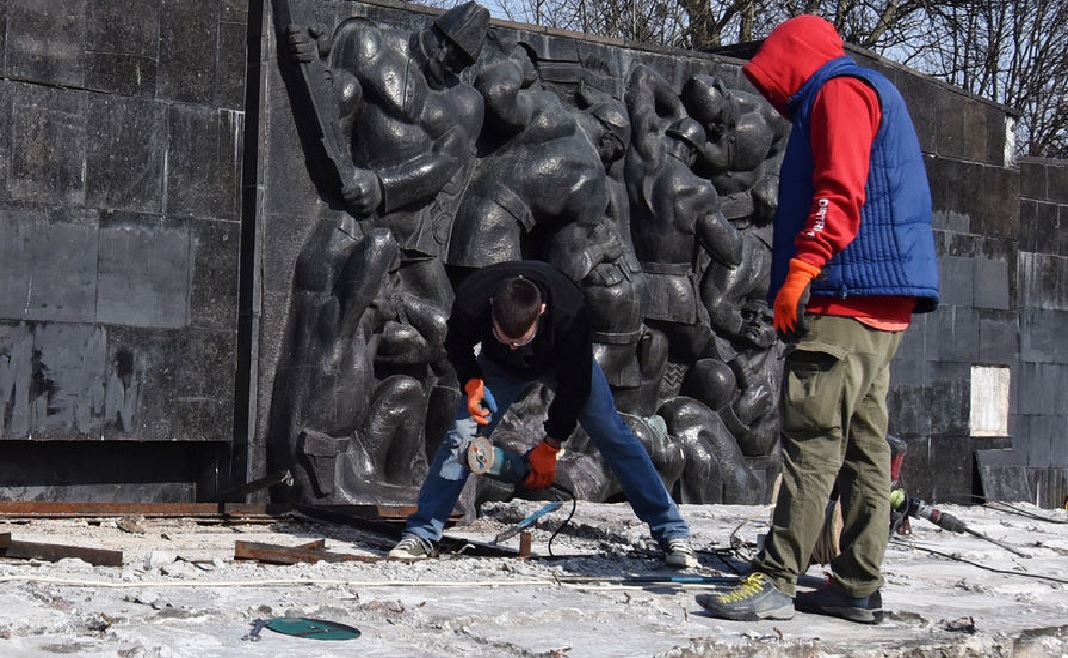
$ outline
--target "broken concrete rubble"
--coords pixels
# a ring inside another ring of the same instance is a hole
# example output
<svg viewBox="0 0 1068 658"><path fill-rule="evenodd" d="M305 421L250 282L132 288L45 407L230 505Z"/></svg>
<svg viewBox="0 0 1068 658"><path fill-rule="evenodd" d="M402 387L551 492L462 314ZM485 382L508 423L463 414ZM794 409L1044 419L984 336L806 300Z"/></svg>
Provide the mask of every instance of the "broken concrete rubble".
<svg viewBox="0 0 1068 658"><path fill-rule="evenodd" d="M452 556L412 563L345 561L277 565L233 558L237 541L296 548L309 546L337 554L382 557L394 540L357 528L294 516L272 525L204 525L181 519L143 519L140 534L121 530L117 520L52 519L0 525L16 539L123 551L123 567L92 566L79 559L0 561L0 655L12 658L40 658L62 654L97 658L246 658L251 655L382 656L685 657L710 656L1059 656L1068 651L1068 576L1062 575L1064 555L1068 553L1068 512L1019 506L1033 516L984 507L943 507L974 529L1018 549L1026 558L972 535L950 533L919 520L912 522L912 536L894 539L886 556L884 598L889 615L879 626L861 626L837 619L801 614L788 621L749 623L710 619L695 602L695 595L717 585L618 582L628 576L673 576L663 569L645 528L625 505L579 503L574 520L547 544L567 510L541 518L532 530L534 558ZM767 506L683 506L702 565L688 574L730 576L754 550L767 525ZM335 621L361 630L358 639L319 642L262 629L258 643L246 641L254 620L289 616ZM448 531L457 542L485 542L541 506L533 500L486 504L478 521ZM819 582L822 568L813 566L803 584Z"/></svg>

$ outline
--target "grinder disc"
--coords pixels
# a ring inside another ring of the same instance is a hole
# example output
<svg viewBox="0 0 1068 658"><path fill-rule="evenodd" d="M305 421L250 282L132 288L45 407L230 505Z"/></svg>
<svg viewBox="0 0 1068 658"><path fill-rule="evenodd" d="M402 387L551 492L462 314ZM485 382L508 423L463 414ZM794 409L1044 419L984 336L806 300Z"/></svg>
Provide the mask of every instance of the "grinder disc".
<svg viewBox="0 0 1068 658"><path fill-rule="evenodd" d="M488 473L493 473L497 455L495 448L491 441L483 437L475 437L470 444L467 453L467 458L468 466L472 473L481 475Z"/></svg>

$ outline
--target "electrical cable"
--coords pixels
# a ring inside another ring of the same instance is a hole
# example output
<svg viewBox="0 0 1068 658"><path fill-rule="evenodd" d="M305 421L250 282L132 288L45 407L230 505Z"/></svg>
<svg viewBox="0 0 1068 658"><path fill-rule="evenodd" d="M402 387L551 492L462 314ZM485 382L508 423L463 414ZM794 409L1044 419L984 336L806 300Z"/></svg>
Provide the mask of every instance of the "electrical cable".
<svg viewBox="0 0 1068 658"><path fill-rule="evenodd" d="M570 496L572 504L570 513L567 517L556 529L550 537L547 544L547 551L550 557L556 557L552 551L552 543L555 538L561 531L565 527L569 524L575 514L577 506L576 496L570 489L558 484L552 484L551 488Z"/></svg>
<svg viewBox="0 0 1068 658"><path fill-rule="evenodd" d="M999 569L966 559L959 556L943 552L907 541L898 537L893 537L894 542L898 543L939 556L973 566L994 573L1006 575L1022 576L1064 584L1068 584L1068 579L1064 579L1026 572L1014 571Z"/></svg>

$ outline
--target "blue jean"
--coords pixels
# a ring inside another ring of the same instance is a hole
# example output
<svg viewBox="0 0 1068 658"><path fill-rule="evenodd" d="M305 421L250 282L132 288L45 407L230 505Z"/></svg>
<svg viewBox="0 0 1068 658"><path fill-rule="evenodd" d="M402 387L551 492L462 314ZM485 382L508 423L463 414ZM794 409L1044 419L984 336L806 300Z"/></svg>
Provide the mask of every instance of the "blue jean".
<svg viewBox="0 0 1068 658"><path fill-rule="evenodd" d="M578 419L622 486L627 499L638 518L648 524L652 537L662 544L672 539L690 537L689 529L657 472L646 450L618 413L611 390L599 365L594 360L591 391ZM418 510L407 519L405 533L433 542L440 540L446 522L458 500L470 472L466 464L466 453L469 442L475 437L476 427L467 410L467 400L464 396L459 402L454 422L438 448L418 497ZM486 430L489 436L512 403L531 385L537 381L555 391L555 377L549 376L534 380L516 378L488 359L480 359L485 385L491 391L498 408Z"/></svg>

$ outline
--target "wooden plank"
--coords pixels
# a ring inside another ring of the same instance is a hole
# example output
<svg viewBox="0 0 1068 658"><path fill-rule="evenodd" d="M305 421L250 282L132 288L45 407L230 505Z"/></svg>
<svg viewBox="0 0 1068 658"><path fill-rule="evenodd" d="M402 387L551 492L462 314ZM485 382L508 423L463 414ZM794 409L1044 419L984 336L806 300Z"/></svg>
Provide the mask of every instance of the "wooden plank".
<svg viewBox="0 0 1068 658"><path fill-rule="evenodd" d="M106 503L51 501L0 501L0 517L44 518L139 516L161 518L179 517L198 518L249 518L274 516L294 511L292 505L231 503Z"/></svg>
<svg viewBox="0 0 1068 658"><path fill-rule="evenodd" d="M53 561L65 558L77 558L97 566L123 566L123 555L121 551L117 551L47 543L29 542L11 539L10 533L6 533L0 541L0 556L11 558L32 559L39 559Z"/></svg>
<svg viewBox="0 0 1068 658"><path fill-rule="evenodd" d="M249 542L239 540L235 542L234 557L239 560L252 560L272 564L292 564L305 563L312 564L319 561L336 562L356 561L363 562L376 562L386 559L382 556L357 555L336 553L317 549L311 549L301 546L289 547L257 542Z"/></svg>

